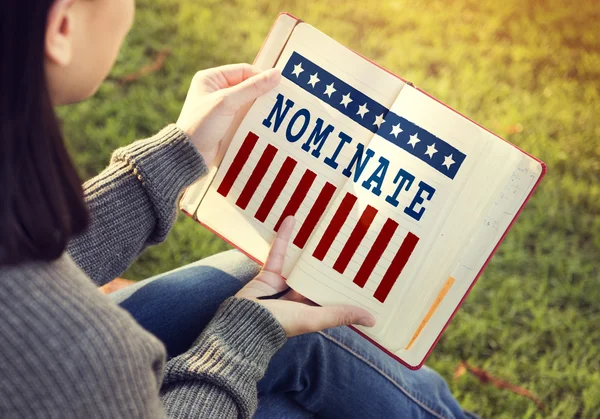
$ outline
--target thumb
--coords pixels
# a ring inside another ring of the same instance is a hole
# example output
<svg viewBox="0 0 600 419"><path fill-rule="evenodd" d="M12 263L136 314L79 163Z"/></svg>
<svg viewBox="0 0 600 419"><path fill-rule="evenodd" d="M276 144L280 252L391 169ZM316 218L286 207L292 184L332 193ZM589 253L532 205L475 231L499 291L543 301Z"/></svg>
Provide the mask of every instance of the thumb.
<svg viewBox="0 0 600 419"><path fill-rule="evenodd" d="M281 76L280 70L273 68L251 77L240 83L231 87L222 90L224 101L224 105L228 108L236 111L244 105L252 101L271 90L280 82Z"/></svg>
<svg viewBox="0 0 600 419"><path fill-rule="evenodd" d="M309 307L310 312L306 319L308 323L306 327L312 331L317 331L333 327L348 325L360 325L370 327L375 326L375 318L367 311L358 307L347 305L335 305L337 306L317 307Z"/></svg>

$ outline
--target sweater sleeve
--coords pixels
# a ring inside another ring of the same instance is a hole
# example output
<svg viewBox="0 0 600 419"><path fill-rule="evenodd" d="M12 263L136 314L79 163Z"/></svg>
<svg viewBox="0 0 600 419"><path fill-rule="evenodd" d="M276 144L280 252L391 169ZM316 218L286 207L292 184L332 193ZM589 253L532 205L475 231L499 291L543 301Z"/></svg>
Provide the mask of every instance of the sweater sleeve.
<svg viewBox="0 0 600 419"><path fill-rule="evenodd" d="M189 351L165 363L165 351L162 342L138 325L130 314L99 293L97 289L67 256L50 263L42 262L23 266L0 268L0 350L0 418L59 418L63 419L92 418L164 419L165 413L172 418L249 418L257 407L256 383L263 375L272 356L286 341L285 332L267 309L253 301L231 297L223 303L213 319Z"/></svg>
<svg viewBox="0 0 600 419"><path fill-rule="evenodd" d="M189 351L169 361L166 366L164 379L161 391L161 400L170 418L251 418L257 407L257 383L263 376L270 360L275 353L286 341L285 333L280 325L267 309L253 301L231 297L223 303L214 318Z"/></svg>
<svg viewBox="0 0 600 419"><path fill-rule="evenodd" d="M90 211L91 222L86 232L71 241L68 250L75 262L100 286L120 275L147 246L161 242L165 239L176 218L176 202L182 190L208 171L204 161L184 132L174 125L170 125L153 137L135 142L114 152L109 166L100 174L84 184L85 199Z"/></svg>

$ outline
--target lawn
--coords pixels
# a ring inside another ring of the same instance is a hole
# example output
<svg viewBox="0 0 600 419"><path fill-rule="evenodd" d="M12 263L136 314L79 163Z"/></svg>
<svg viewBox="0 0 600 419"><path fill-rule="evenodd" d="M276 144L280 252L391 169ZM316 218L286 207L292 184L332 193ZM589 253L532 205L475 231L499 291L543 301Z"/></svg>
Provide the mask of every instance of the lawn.
<svg viewBox="0 0 600 419"><path fill-rule="evenodd" d="M176 119L194 71L222 64L243 61L251 62L277 13L284 10L297 15L348 46L402 76L547 163L548 174L428 361L447 378L461 405L486 417L600 417L600 62L600 7L596 1L439 1L313 1L310 5L299 1L138 0L136 22L112 74L92 100L60 110L70 149L85 179L95 175L107 164L112 149L151 134ZM133 279L142 279L228 248L226 244L182 215L166 242L145 252L124 275ZM461 359L538 394L548 408L542 413L529 399L483 384L468 374L453 381L452 373ZM152 62L157 53L167 48L170 53L161 69L124 86L119 79Z"/></svg>

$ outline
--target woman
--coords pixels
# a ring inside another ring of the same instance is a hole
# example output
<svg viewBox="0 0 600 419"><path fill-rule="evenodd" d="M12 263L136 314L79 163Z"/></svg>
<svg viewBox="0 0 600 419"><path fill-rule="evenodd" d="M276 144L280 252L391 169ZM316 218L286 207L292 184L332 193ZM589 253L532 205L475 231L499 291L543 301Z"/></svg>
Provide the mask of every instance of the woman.
<svg viewBox="0 0 600 419"><path fill-rule="evenodd" d="M303 304L301 296L290 292L284 299L262 299L286 288L279 273L294 220L285 220L262 270L237 252L228 252L135 285L113 296L113 302L95 289L123 272L145 247L164 240L175 218L177 197L184 187L206 173L236 110L277 85L280 76L276 70L261 72L249 65L232 65L197 73L178 120L153 137L115 151L107 169L82 187L64 147L53 106L80 101L92 95L109 71L133 19L134 0L2 0L0 23L2 54L0 105L0 232L0 418L62 418L249 417L256 413L256 417L465 417L440 376L428 369L410 372L344 327L306 334L350 323L372 327L374 320L365 310L345 306L321 308ZM165 345L171 358L166 362Z"/></svg>

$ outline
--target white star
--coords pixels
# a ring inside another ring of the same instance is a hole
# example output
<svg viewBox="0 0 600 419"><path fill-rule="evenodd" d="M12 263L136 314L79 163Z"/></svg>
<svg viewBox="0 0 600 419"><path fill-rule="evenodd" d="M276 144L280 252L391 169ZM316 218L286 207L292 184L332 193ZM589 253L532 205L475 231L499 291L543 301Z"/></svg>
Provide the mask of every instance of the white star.
<svg viewBox="0 0 600 419"><path fill-rule="evenodd" d="M373 125L377 125L378 128L382 127L381 126L385 121L385 119L383 117L383 113L380 115L375 117L375 123L374 121Z"/></svg>
<svg viewBox="0 0 600 419"><path fill-rule="evenodd" d="M454 164L455 162L452 157L454 156L451 153L449 156L445 156L444 159L444 163L443 161L442 165L447 167L447 169L450 169L450 166Z"/></svg>
<svg viewBox="0 0 600 419"><path fill-rule="evenodd" d="M358 109L357 115L360 115L362 119L363 118L365 114L369 112L368 108L366 103L363 105L359 106L359 111Z"/></svg>
<svg viewBox="0 0 600 419"><path fill-rule="evenodd" d="M432 158L435 153L437 153L437 149L435 147L435 143L431 144L433 145L427 146L427 151L424 153L427 155L429 155L430 159Z"/></svg>
<svg viewBox="0 0 600 419"><path fill-rule="evenodd" d="M308 84L312 85L313 89L315 86L320 80L318 77L318 73L316 73L310 76L310 81L309 79Z"/></svg>
<svg viewBox="0 0 600 419"><path fill-rule="evenodd" d="M305 70L301 67L301 63L297 64L299 65L294 65L294 71L293 69L292 74L296 76L298 78L301 72L302 72Z"/></svg>
<svg viewBox="0 0 600 419"><path fill-rule="evenodd" d="M334 84L333 81L330 85L326 85L326 89L324 93L325 94L329 96L331 99L331 94L332 94L337 90L334 88Z"/></svg>
<svg viewBox="0 0 600 419"><path fill-rule="evenodd" d="M390 134L395 136L396 139L397 137L397 135L403 131L401 128L399 123L396 125L392 126L392 130L390 133Z"/></svg>
<svg viewBox="0 0 600 419"><path fill-rule="evenodd" d="M420 140L417 133L413 134L415 135L410 135L410 140L409 138L408 144L412 146L413 148L414 149L417 143L421 141ZM435 154L435 151L434 152Z"/></svg>
<svg viewBox="0 0 600 419"><path fill-rule="evenodd" d="M342 97L342 101L339 103L345 106L346 109L347 107L347 105L353 100L350 97L350 93L346 94L348 95L343 95Z"/></svg>

